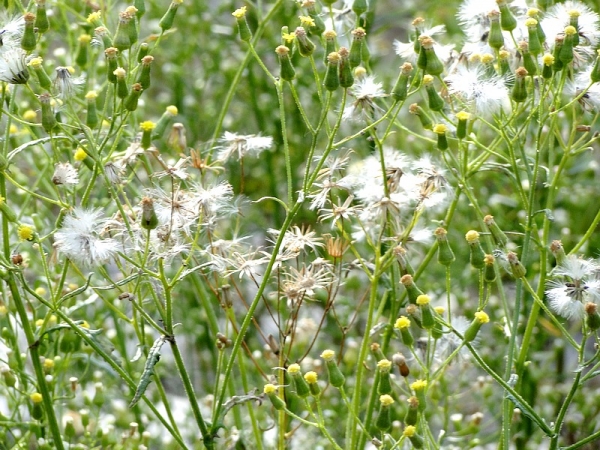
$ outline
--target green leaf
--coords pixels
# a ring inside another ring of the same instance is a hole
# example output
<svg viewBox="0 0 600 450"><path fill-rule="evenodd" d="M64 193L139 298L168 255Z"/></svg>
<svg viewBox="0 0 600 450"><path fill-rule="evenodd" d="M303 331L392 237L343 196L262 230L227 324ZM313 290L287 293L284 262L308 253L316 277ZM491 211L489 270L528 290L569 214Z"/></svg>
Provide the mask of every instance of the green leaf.
<svg viewBox="0 0 600 450"><path fill-rule="evenodd" d="M147 360L134 396L129 405L130 408L136 405L141 398L151 381L151 378L154 373L154 366L159 362L160 356L160 351L166 339L166 336L161 336L155 341L148 354Z"/></svg>

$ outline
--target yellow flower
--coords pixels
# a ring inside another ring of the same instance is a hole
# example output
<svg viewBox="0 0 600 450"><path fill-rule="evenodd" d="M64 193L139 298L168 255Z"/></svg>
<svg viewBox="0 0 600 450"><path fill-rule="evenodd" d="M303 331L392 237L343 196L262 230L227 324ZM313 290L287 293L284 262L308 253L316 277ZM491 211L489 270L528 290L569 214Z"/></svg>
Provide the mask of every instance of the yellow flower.
<svg viewBox="0 0 600 450"><path fill-rule="evenodd" d="M78 147L76 151L75 150L74 159L77 161L83 161L87 156L87 154L83 148L79 147Z"/></svg>
<svg viewBox="0 0 600 450"><path fill-rule="evenodd" d="M474 314L474 315L477 320L482 324L488 323L490 319L489 320L489 316L486 313L482 311L479 311Z"/></svg>
<svg viewBox="0 0 600 450"><path fill-rule="evenodd" d="M140 129L145 132L148 132L153 130L156 126L156 125L154 122L150 121L145 121L140 124Z"/></svg>
<svg viewBox="0 0 600 450"><path fill-rule="evenodd" d="M17 231L18 235L21 240L26 240L30 241L33 239L34 235L34 230L33 226L26 224L20 224Z"/></svg>
<svg viewBox="0 0 600 450"><path fill-rule="evenodd" d="M430 303L430 298L428 295L422 294L418 296L416 300L417 305L424 306L422 305L426 305Z"/></svg>
<svg viewBox="0 0 600 450"><path fill-rule="evenodd" d="M389 406L394 403L394 399L389 395L386 394L382 395L381 395L379 399L382 406Z"/></svg>
<svg viewBox="0 0 600 450"><path fill-rule="evenodd" d="M242 6L242 7L235 10L232 14L236 19L241 19L245 17L247 11L247 7L246 6Z"/></svg>
<svg viewBox="0 0 600 450"><path fill-rule="evenodd" d="M314 19L309 16L299 16L299 18L303 27L313 27L315 26L315 22Z"/></svg>
<svg viewBox="0 0 600 450"><path fill-rule="evenodd" d="M335 352L332 350L328 349L324 351L323 351L321 355L320 355L324 360L329 361L333 360L335 356Z"/></svg>
<svg viewBox="0 0 600 450"><path fill-rule="evenodd" d="M30 397L33 403L40 404L43 400L42 394L36 392L31 394Z"/></svg>
<svg viewBox="0 0 600 450"><path fill-rule="evenodd" d="M282 39L287 43L292 43L295 38L295 34L293 33L283 33L282 35Z"/></svg>
<svg viewBox="0 0 600 450"><path fill-rule="evenodd" d="M275 393L277 391L277 387L275 385L271 384L267 384L265 385L264 386L264 393L267 394Z"/></svg>
<svg viewBox="0 0 600 450"><path fill-rule="evenodd" d="M396 321L394 327L397 329L402 329L409 328L411 323L409 318L405 316L400 316Z"/></svg>
<svg viewBox="0 0 600 450"><path fill-rule="evenodd" d="M288 373L293 374L299 373L300 371L300 365L295 363L293 364L291 364L288 368Z"/></svg>
<svg viewBox="0 0 600 450"><path fill-rule="evenodd" d="M309 371L304 375L304 379L310 384L313 384L317 382L318 377L317 373L313 371Z"/></svg>
<svg viewBox="0 0 600 450"><path fill-rule="evenodd" d="M420 380L417 380L410 385L410 388L415 391L424 390L427 386L427 382L428 381L419 379Z"/></svg>

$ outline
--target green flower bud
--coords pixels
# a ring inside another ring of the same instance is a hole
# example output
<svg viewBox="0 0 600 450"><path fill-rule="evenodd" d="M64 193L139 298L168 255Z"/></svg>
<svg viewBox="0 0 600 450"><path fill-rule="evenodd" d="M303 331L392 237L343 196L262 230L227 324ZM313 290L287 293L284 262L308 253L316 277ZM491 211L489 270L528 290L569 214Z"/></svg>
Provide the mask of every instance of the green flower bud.
<svg viewBox="0 0 600 450"><path fill-rule="evenodd" d="M469 245L470 253L470 262L473 267L477 269L481 269L484 267L484 263L485 253L483 249L479 240L479 233L474 230L470 230L466 235L466 240Z"/></svg>
<svg viewBox="0 0 600 450"><path fill-rule="evenodd" d="M340 47L338 52L341 58L339 62L338 69L339 82L341 87L346 88L351 87L354 83L354 78L352 69L350 65L349 58L349 50L345 47Z"/></svg>
<svg viewBox="0 0 600 450"><path fill-rule="evenodd" d="M417 116L421 124L424 129L433 129L433 122L431 118L423 108L416 103L414 103L409 106L409 113Z"/></svg>
<svg viewBox="0 0 600 450"><path fill-rule="evenodd" d="M41 394L36 392L30 395L30 398L33 404L32 408L31 413L32 418L39 421L43 418L43 413L44 413L42 404L43 398Z"/></svg>
<svg viewBox="0 0 600 450"><path fill-rule="evenodd" d="M408 399L408 409L405 416L404 421L406 425L412 426L416 426L418 421L419 405L419 401L414 395Z"/></svg>
<svg viewBox="0 0 600 450"><path fill-rule="evenodd" d="M335 91L339 86L338 64L341 58L338 52L333 52L328 55L328 59L327 70L325 75L324 84L325 88L329 91Z"/></svg>
<svg viewBox="0 0 600 450"><path fill-rule="evenodd" d="M139 63L140 62L142 61L144 57L148 56L149 52L149 44L144 42L139 45L138 52L136 59Z"/></svg>
<svg viewBox="0 0 600 450"><path fill-rule="evenodd" d="M27 52L33 51L36 47L37 43L34 29L34 25L36 18L35 14L28 12L23 15L25 25L23 33L21 40L21 48Z"/></svg>
<svg viewBox="0 0 600 450"><path fill-rule="evenodd" d="M345 381L345 377L341 372L335 360L335 353L331 350L326 350L321 354L321 358L325 360L329 378L329 382L333 387L339 388L344 385Z"/></svg>
<svg viewBox="0 0 600 450"><path fill-rule="evenodd" d="M574 41L575 41L575 36L578 36L577 29L572 26L567 26L564 31L565 35L562 47L559 54L559 58L563 64L567 65L573 61L574 57L573 53L573 49L576 45Z"/></svg>
<svg viewBox="0 0 600 450"><path fill-rule="evenodd" d="M600 327L600 315L597 310L597 305L592 302L587 302L584 306L586 317L586 323L588 327L591 331L597 331Z"/></svg>
<svg viewBox="0 0 600 450"><path fill-rule="evenodd" d="M553 240L550 246L550 250L553 255L554 255L556 262L557 265L561 265L565 263L566 259L567 256L561 241L559 240Z"/></svg>
<svg viewBox="0 0 600 450"><path fill-rule="evenodd" d="M320 388L318 384L317 374L313 371L308 371L304 376L305 381L308 383L311 394L314 397L319 397L321 392Z"/></svg>
<svg viewBox="0 0 600 450"><path fill-rule="evenodd" d="M590 80L593 84L594 83L600 82L600 50L597 50L597 52L598 56L597 56L593 67L591 72L590 73Z"/></svg>
<svg viewBox="0 0 600 450"><path fill-rule="evenodd" d="M476 337L483 324L490 322L489 321L489 317L486 313L482 311L475 312L475 317L472 322L467 329L464 334L464 342L469 343L473 341Z"/></svg>
<svg viewBox="0 0 600 450"><path fill-rule="evenodd" d="M292 81L295 77L296 73L289 56L290 49L283 45L279 45L275 51L278 57L280 66L280 78L287 81Z"/></svg>
<svg viewBox="0 0 600 450"><path fill-rule="evenodd" d="M447 127L445 124L437 124L433 127L433 131L437 136L437 148L442 151L447 150L449 146L446 135Z"/></svg>
<svg viewBox="0 0 600 450"><path fill-rule="evenodd" d="M455 259L455 256L451 248L447 239L447 231L443 228L440 227L435 230L434 234L436 238L438 245L438 262L443 265L447 267L453 263Z"/></svg>
<svg viewBox="0 0 600 450"><path fill-rule="evenodd" d="M143 90L147 90L150 87L151 83L150 73L151 69L151 65L154 59L152 55L147 55L141 59L141 70L138 78L138 82L141 86Z"/></svg>
<svg viewBox="0 0 600 450"><path fill-rule="evenodd" d="M496 279L496 272L494 263L495 257L490 254L486 254L484 260L485 265L484 268L484 281L488 283L493 283Z"/></svg>
<svg viewBox="0 0 600 450"><path fill-rule="evenodd" d="M277 395L277 387L272 384L266 384L264 387L264 392L270 400L273 406L277 410L283 410L286 406L284 400Z"/></svg>
<svg viewBox="0 0 600 450"><path fill-rule="evenodd" d="M172 0L167 11L164 15L159 22L159 26L163 31L163 32L172 28L177 10L184 0ZM236 15L236 11L232 14L237 18L238 25L241 30L240 22ZM242 17L244 24L245 22L247 28L247 24L245 20L245 6L244 9L244 13ZM241 39L248 41L251 39ZM242 34L240 29L240 37ZM249 33L249 29L247 29L248 33Z"/></svg>
<svg viewBox="0 0 600 450"><path fill-rule="evenodd" d="M34 24L34 28L37 28L38 33L42 34L49 30L49 21L47 16L46 5L46 0L36 0L36 15Z"/></svg>
<svg viewBox="0 0 600 450"><path fill-rule="evenodd" d="M88 59L88 48L92 38L89 34L81 34L78 39L78 49L75 61L77 65L83 68L87 67Z"/></svg>
<svg viewBox="0 0 600 450"><path fill-rule="evenodd" d="M537 63L534 59L531 53L530 53L528 44L525 40L519 43L519 48L521 53L523 66L527 71L528 75L532 77L537 74Z"/></svg>
<svg viewBox="0 0 600 450"><path fill-rule="evenodd" d="M131 17L125 12L121 12L119 15L119 21L116 32L113 42L113 46L122 52L129 49L132 45L128 29L131 21Z"/></svg>
<svg viewBox="0 0 600 450"><path fill-rule="evenodd" d="M288 374L290 374L293 381L296 393L299 397L304 398L308 397L311 393L311 391L308 383L302 375L300 371L300 366L297 364L291 364L288 368Z"/></svg>
<svg viewBox="0 0 600 450"><path fill-rule="evenodd" d="M306 30L302 27L296 27L295 33L297 44L298 51L302 57L309 57L314 53L315 47L314 43L308 38L306 34Z"/></svg>
<svg viewBox="0 0 600 450"><path fill-rule="evenodd" d="M118 67L118 61L117 59L118 49L114 47L110 47L105 50L106 63L107 71L107 78L109 82L114 84L118 81L115 73Z"/></svg>
<svg viewBox="0 0 600 450"><path fill-rule="evenodd" d="M400 67L401 71L394 87L392 91L392 95L395 101L402 101L406 100L408 92L408 88L409 78L413 70L413 65L407 62Z"/></svg>
<svg viewBox="0 0 600 450"><path fill-rule="evenodd" d="M528 39L529 51L531 54L536 56L542 53L543 50L539 35L538 34L538 20L531 18L525 21L528 31Z"/></svg>
<svg viewBox="0 0 600 450"><path fill-rule="evenodd" d="M252 34L248 25L246 18L246 6L242 6L231 14L235 17L238 28L239 36L242 41L249 42L252 38ZM171 27L172 25L173 19L171 19ZM164 25L168 25L167 21ZM174 11L172 15L174 18ZM169 11L167 11L166 17Z"/></svg>
<svg viewBox="0 0 600 450"><path fill-rule="evenodd" d="M143 229L150 230L155 229L158 225L158 220L153 204L153 200L148 197L144 197L141 202L142 207L141 220L140 224Z"/></svg>
<svg viewBox="0 0 600 450"><path fill-rule="evenodd" d="M504 43L504 39L501 28L500 23L500 13L496 9L487 14L490 21L490 29L488 37L488 43L490 47L498 51L503 47Z"/></svg>
<svg viewBox="0 0 600 450"><path fill-rule="evenodd" d="M117 80L117 96L121 99L125 99L129 95L129 91L126 82L126 72L124 68L119 67L113 72Z"/></svg>
<svg viewBox="0 0 600 450"><path fill-rule="evenodd" d="M558 35L555 39L555 44L553 53L554 61L552 68L555 73L560 71L565 66L560 57L560 55L565 40L564 36Z"/></svg>
<svg viewBox="0 0 600 450"><path fill-rule="evenodd" d="M351 67L354 68L360 65L362 58L363 43L366 33L364 29L359 27L352 31L353 39L351 45L349 58Z"/></svg>
<svg viewBox="0 0 600 450"><path fill-rule="evenodd" d="M500 12L500 20L501 28L506 31L513 31L517 26L517 21L508 6L505 0L498 0L498 5Z"/></svg>
<svg viewBox="0 0 600 450"><path fill-rule="evenodd" d="M393 398L389 395L385 394L380 396L380 404L379 413L375 423L376 428L380 430L385 431L391 428L392 424L391 411L391 406L394 402Z"/></svg>
<svg viewBox="0 0 600 450"><path fill-rule="evenodd" d="M519 260L517 255L513 252L508 252L507 257L512 273L515 278L521 278L525 277L526 273L526 269Z"/></svg>
<svg viewBox="0 0 600 450"><path fill-rule="evenodd" d="M496 244L500 248L505 248L508 242L508 239L506 235L500 228L495 221L493 216L489 215L486 215L483 220L484 223L492 235L492 237Z"/></svg>
<svg viewBox="0 0 600 450"><path fill-rule="evenodd" d="M419 412L424 412L426 409L426 388L428 384L426 380L419 379L414 382L410 384L410 388L414 391L416 397L419 403L418 408Z"/></svg>
<svg viewBox="0 0 600 450"><path fill-rule="evenodd" d="M95 129L99 123L99 119L97 113L97 104L96 106L97 93L94 91L89 91L85 97L87 101L87 105L86 124L90 129Z"/></svg>
<svg viewBox="0 0 600 450"><path fill-rule="evenodd" d="M44 93L40 95L39 94L38 98L41 104L42 116L42 126L47 133L50 133L58 124L51 105L52 98L49 93Z"/></svg>
<svg viewBox="0 0 600 450"><path fill-rule="evenodd" d="M368 10L368 5L367 0L354 0L352 7L352 10L356 15L358 18Z"/></svg>
<svg viewBox="0 0 600 450"><path fill-rule="evenodd" d="M470 118L470 113L463 111L461 111L456 114L456 117L458 120L456 135L458 139L464 139L467 135L467 125Z"/></svg>
<svg viewBox="0 0 600 450"><path fill-rule="evenodd" d="M411 323L409 318L405 316L402 316L397 319L395 323L394 328L400 331L403 344L410 348L414 343L414 338L413 338L409 328Z"/></svg>
<svg viewBox="0 0 600 450"><path fill-rule="evenodd" d="M414 449L422 449L424 446L424 438L418 434L417 434L415 426L408 425L403 432L403 436L407 437L410 441Z"/></svg>
<svg viewBox="0 0 600 450"><path fill-rule="evenodd" d="M138 106L138 102L143 90L140 83L134 83L131 90L129 94L124 101L124 106L127 110L132 112L136 110Z"/></svg>
<svg viewBox="0 0 600 450"><path fill-rule="evenodd" d="M407 275L402 276L400 282L405 288L407 292L408 299L410 304L416 304L419 296L424 294L417 286L414 282L413 277L409 274L405 274Z"/></svg>
<svg viewBox="0 0 600 450"><path fill-rule="evenodd" d="M431 75L436 76L440 75L443 71L444 67L442 63L435 52L434 47L434 41L429 37L424 35L419 38L421 45L421 49L425 54L425 72Z"/></svg>
<svg viewBox="0 0 600 450"><path fill-rule="evenodd" d="M527 99L528 95L526 85L526 76L528 75L528 71L523 67L519 67L515 72L515 83L511 91L511 98L517 103L523 102Z"/></svg>
<svg viewBox="0 0 600 450"><path fill-rule="evenodd" d="M425 87L428 99L428 104L429 108L433 111L441 111L444 107L445 103L435 88L433 84L433 77L430 75L425 75L423 78L423 83Z"/></svg>
<svg viewBox="0 0 600 450"><path fill-rule="evenodd" d="M390 370L392 365L391 361L385 359L381 359L377 364L379 375L378 394L391 394L392 390L392 386L390 376Z"/></svg>

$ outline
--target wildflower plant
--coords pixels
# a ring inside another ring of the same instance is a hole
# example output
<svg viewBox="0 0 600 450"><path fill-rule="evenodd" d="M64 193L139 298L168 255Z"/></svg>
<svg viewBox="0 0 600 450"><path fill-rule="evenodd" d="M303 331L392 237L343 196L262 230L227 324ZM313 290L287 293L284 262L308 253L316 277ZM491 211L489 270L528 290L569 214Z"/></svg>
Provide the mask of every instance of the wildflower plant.
<svg viewBox="0 0 600 450"><path fill-rule="evenodd" d="M600 440L597 399L600 352L600 242L596 151L600 150L600 17L593 1L463 0L400 7L395 1L277 0L246 4L198 2L55 2L10 0L0 18L0 280L0 441L9 448L301 448L361 449L366 448L593 448Z"/></svg>

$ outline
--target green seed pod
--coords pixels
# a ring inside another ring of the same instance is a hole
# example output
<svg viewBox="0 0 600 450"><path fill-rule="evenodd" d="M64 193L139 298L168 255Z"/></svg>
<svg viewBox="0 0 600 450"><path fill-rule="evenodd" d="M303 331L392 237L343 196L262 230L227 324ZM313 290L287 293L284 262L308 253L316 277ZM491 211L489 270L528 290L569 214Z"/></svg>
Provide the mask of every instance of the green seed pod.
<svg viewBox="0 0 600 450"><path fill-rule="evenodd" d="M338 64L341 58L338 52L333 52L328 55L328 59L327 70L325 75L324 84L325 88L329 91L335 91L339 86Z"/></svg>
<svg viewBox="0 0 600 450"><path fill-rule="evenodd" d="M360 27L352 31L353 38L350 49L350 57L349 55L350 63L350 67L354 68L360 65L362 60L363 43L366 33L364 29Z"/></svg>
<svg viewBox="0 0 600 450"><path fill-rule="evenodd" d="M433 122L431 118L427 113L422 107L415 103L409 106L409 112L412 114L417 116L421 124L424 129L433 129Z"/></svg>
<svg viewBox="0 0 600 450"><path fill-rule="evenodd" d="M106 63L107 71L107 80L111 83L115 84L117 82L117 78L115 72L118 67L118 61L117 59L118 49L114 47L110 47L105 50Z"/></svg>
<svg viewBox="0 0 600 450"><path fill-rule="evenodd" d="M455 256L449 244L447 237L447 231L443 228L440 227L435 230L434 234L436 238L438 245L438 262L446 267L450 266L455 259Z"/></svg>
<svg viewBox="0 0 600 450"><path fill-rule="evenodd" d="M597 331L600 327L600 315L597 310L597 305L592 302L588 302L584 305L584 309L586 314L586 323L588 327L591 331Z"/></svg>
<svg viewBox="0 0 600 450"><path fill-rule="evenodd" d="M425 71L427 67L427 55L423 47L419 45L419 50L416 64L418 68L422 70L423 71Z"/></svg>
<svg viewBox="0 0 600 450"><path fill-rule="evenodd" d="M552 68L555 73L563 69L564 64L560 58L560 54L564 43L564 36L558 35L555 39L555 44L553 53L554 61Z"/></svg>
<svg viewBox="0 0 600 450"><path fill-rule="evenodd" d="M132 45L129 34L128 30L131 19L129 15L125 12L121 12L119 15L119 22L115 36L113 42L113 46L122 52L129 49Z"/></svg>
<svg viewBox="0 0 600 450"><path fill-rule="evenodd" d="M391 406L394 402L393 398L389 395L385 394L380 396L380 406L378 416L375 423L376 428L380 430L385 431L391 428L392 424L391 411Z"/></svg>
<svg viewBox="0 0 600 450"><path fill-rule="evenodd" d="M84 69L87 66L88 60L88 48L92 38L89 34L81 34L78 39L78 49L75 61L77 65Z"/></svg>
<svg viewBox="0 0 600 450"><path fill-rule="evenodd" d="M397 101L402 101L406 100L408 92L408 86L410 75L413 70L413 65L407 62L400 67L401 71L394 87L392 93L393 98Z"/></svg>
<svg viewBox="0 0 600 450"><path fill-rule="evenodd" d="M417 425L418 419L419 408L419 403L418 399L414 396L413 396L408 399L408 403L409 407L404 418L405 425L415 426Z"/></svg>
<svg viewBox="0 0 600 450"><path fill-rule="evenodd" d="M129 90L126 83L126 71L122 67L118 67L114 72L117 80L117 85L116 89L117 97L123 100L129 95Z"/></svg>
<svg viewBox="0 0 600 450"><path fill-rule="evenodd" d="M140 73L138 78L138 82L141 86L143 90L147 90L150 87L151 83L150 73L151 69L151 65L154 59L150 54L141 59L141 68Z"/></svg>
<svg viewBox="0 0 600 450"><path fill-rule="evenodd" d="M508 242L508 238L504 232L503 232L495 221L493 216L489 215L486 215L483 220L484 223L490 232L494 241L499 248L505 248Z"/></svg>
<svg viewBox="0 0 600 450"><path fill-rule="evenodd" d="M423 78L423 84L424 84L428 99L428 104L429 108L433 111L441 111L444 107L445 103L435 88L433 84L433 77L430 75L425 75Z"/></svg>
<svg viewBox="0 0 600 450"><path fill-rule="evenodd" d="M407 292L408 299L410 304L416 304L419 296L424 294L417 286L414 282L413 277L408 274L401 277L400 283L404 286Z"/></svg>
<svg viewBox="0 0 600 450"><path fill-rule="evenodd" d="M536 56L542 53L543 50L542 45L540 38L538 34L538 20L531 18L525 21L528 31L528 39L529 51L531 54Z"/></svg>
<svg viewBox="0 0 600 450"><path fill-rule="evenodd" d="M308 14L310 18L312 18L314 22L314 26L309 30L312 35L320 36L326 29L325 25L321 17L316 10L314 5L310 5L307 9Z"/></svg>
<svg viewBox="0 0 600 450"><path fill-rule="evenodd" d="M133 83L131 90L127 96L124 101L124 106L127 110L132 112L136 110L138 106L138 102L143 90L140 83Z"/></svg>
<svg viewBox="0 0 600 450"><path fill-rule="evenodd" d="M596 58L592 71L590 73L590 80L593 84L594 83L600 82L600 50L597 51L598 55Z"/></svg>
<svg viewBox="0 0 600 450"><path fill-rule="evenodd" d="M99 122L99 118L98 118L96 101L97 95L95 91L91 91L86 94L87 105L86 124L90 129L95 129Z"/></svg>
<svg viewBox="0 0 600 450"><path fill-rule="evenodd" d="M35 14L29 12L24 14L23 18L25 23L23 34L21 40L21 48L27 52L33 51L36 47L37 43L34 29L34 25L36 18Z"/></svg>
<svg viewBox="0 0 600 450"><path fill-rule="evenodd" d="M427 329L431 329L435 324L434 312L430 304L430 300L429 296L425 295L420 295L416 302L421 312L421 320L423 328Z"/></svg>
<svg viewBox="0 0 600 450"><path fill-rule="evenodd" d="M565 36L562 47L559 54L559 58L563 64L567 65L572 62L574 58L573 51L575 36L577 32L576 28L572 26L567 26L565 29Z"/></svg>
<svg viewBox="0 0 600 450"><path fill-rule="evenodd" d="M46 0L36 0L36 16L34 24L34 28L37 28L38 33L42 34L49 30L49 21L47 16L46 5Z"/></svg>
<svg viewBox="0 0 600 450"><path fill-rule="evenodd" d="M144 57L148 56L149 52L149 44L144 42L139 45L138 53L137 56L136 61L141 62L142 61Z"/></svg>
<svg viewBox="0 0 600 450"><path fill-rule="evenodd" d="M314 43L307 37L306 30L302 27L296 27L295 33L298 51L302 57L309 57L314 53L315 47Z"/></svg>
<svg viewBox="0 0 600 450"><path fill-rule="evenodd" d="M368 10L368 5L367 0L354 0L352 7L352 10L356 15L358 18Z"/></svg>
<svg viewBox="0 0 600 450"><path fill-rule="evenodd" d="M444 67L442 63L435 52L434 47L434 40L427 36L423 35L419 38L421 45L421 52L423 52L425 56L425 72L431 75L436 76L440 75L443 71Z"/></svg>
<svg viewBox="0 0 600 450"><path fill-rule="evenodd" d="M387 394L391 394L392 390L392 386L390 376L390 370L392 366L392 362L386 359L381 359L377 365L379 374L378 393L379 395Z"/></svg>
<svg viewBox="0 0 600 450"><path fill-rule="evenodd" d="M293 66L289 57L290 49L283 45L279 45L275 51L278 57L280 65L280 78L287 81L290 81L294 79L296 74Z"/></svg>
<svg viewBox="0 0 600 450"><path fill-rule="evenodd" d="M437 124L433 127L433 131L437 136L437 147L440 151L444 151L448 149L449 145L448 144L446 133L447 129L447 126L443 124Z"/></svg>
<svg viewBox="0 0 600 450"><path fill-rule="evenodd" d="M498 11L494 10L488 14L490 21L490 29L488 37L488 43L490 47L498 51L504 46L504 39L501 28L500 23L500 14Z"/></svg>
<svg viewBox="0 0 600 450"><path fill-rule="evenodd" d="M322 35L325 40L325 59L324 61L326 65L327 63L327 56L331 53L336 51L336 38L337 34L332 30L327 30Z"/></svg>
<svg viewBox="0 0 600 450"><path fill-rule="evenodd" d="M511 99L517 103L523 102L527 99L528 95L526 85L526 77L528 74L527 70L523 67L519 67L515 72L515 83L511 91Z"/></svg>
<svg viewBox="0 0 600 450"><path fill-rule="evenodd" d="M525 277L527 270L519 260L517 255L513 252L508 252L507 257L509 264L511 268L512 275L516 278L521 278Z"/></svg>
<svg viewBox="0 0 600 450"><path fill-rule="evenodd" d="M38 96L41 104L42 116L42 126L47 133L49 133L58 125L56 118L52 110L51 101L52 99L49 93L44 93Z"/></svg>
<svg viewBox="0 0 600 450"><path fill-rule="evenodd" d="M494 262L496 258L490 254L486 254L484 260L485 264L484 269L484 281L488 283L493 283L496 279L496 274Z"/></svg>
<svg viewBox="0 0 600 450"><path fill-rule="evenodd" d="M523 67L527 70L528 75L534 77L537 73L537 64L529 50L527 42L523 41L519 45L520 50L522 58Z"/></svg>
<svg viewBox="0 0 600 450"><path fill-rule="evenodd" d="M517 21L508 6L505 0L498 0L498 4L500 12L500 20L501 28L506 31L513 31L517 26Z"/></svg>
<svg viewBox="0 0 600 450"><path fill-rule="evenodd" d="M352 69L350 65L349 58L349 50L345 47L341 47L338 52L341 58L338 65L338 71L339 83L341 87L346 88L351 87L354 83L354 78Z"/></svg>

